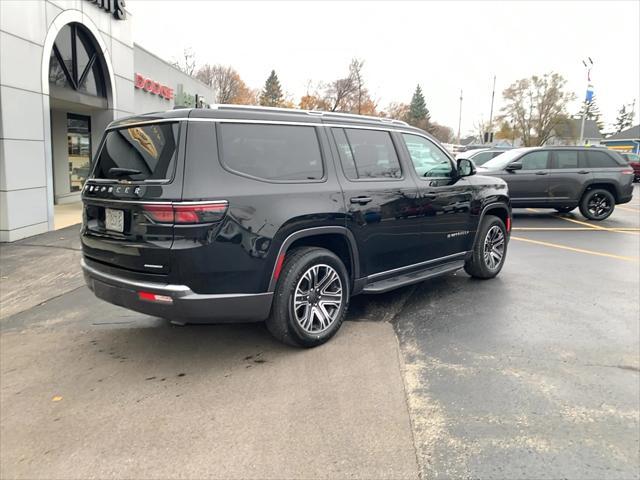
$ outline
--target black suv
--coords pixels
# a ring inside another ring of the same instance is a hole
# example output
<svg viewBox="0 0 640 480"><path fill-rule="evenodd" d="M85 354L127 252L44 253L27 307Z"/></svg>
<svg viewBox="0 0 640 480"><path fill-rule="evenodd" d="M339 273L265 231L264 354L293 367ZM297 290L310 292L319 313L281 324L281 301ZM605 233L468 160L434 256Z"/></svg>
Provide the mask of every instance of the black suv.
<svg viewBox="0 0 640 480"><path fill-rule="evenodd" d="M83 190L84 220L81 234L85 280L97 297L115 304L180 323L210 321L264 321L275 337L292 345L313 346L327 341L340 327L352 294L383 292L463 268L473 277L490 278L498 274L505 260L511 219L507 185L497 178L476 176L472 162L463 159L456 164L435 139L401 121L341 114L219 105L211 109L178 110L123 119L110 124L104 135L90 176Z"/></svg>
<svg viewBox="0 0 640 480"><path fill-rule="evenodd" d="M591 220L603 220L610 216L616 204L628 203L632 198L634 171L620 155L610 150L592 147L536 147L510 150L494 158L478 168L479 172L504 179L508 184L513 207L528 207L553 208L562 213L567 213L579 206L581 214Z"/></svg>

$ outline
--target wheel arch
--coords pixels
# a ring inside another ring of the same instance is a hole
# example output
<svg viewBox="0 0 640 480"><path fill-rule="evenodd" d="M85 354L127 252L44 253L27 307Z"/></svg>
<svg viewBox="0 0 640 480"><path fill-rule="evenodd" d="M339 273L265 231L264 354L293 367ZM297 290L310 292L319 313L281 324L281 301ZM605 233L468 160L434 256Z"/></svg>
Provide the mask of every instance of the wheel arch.
<svg viewBox="0 0 640 480"><path fill-rule="evenodd" d="M480 227L485 216L488 214L496 216L502 220L507 228L509 235L511 228L511 209L507 199L499 199L501 200L494 201L484 206L479 217L478 226L475 233L473 245L475 245Z"/></svg>
<svg viewBox="0 0 640 480"><path fill-rule="evenodd" d="M355 238L352 233L346 227L336 226L322 226L302 229L289 234L281 244L270 274L268 292L275 292L279 271L288 251L299 246L314 246L324 248L337 255L343 262L349 274L352 285L355 280L359 278L360 274L360 269L357 245Z"/></svg>
<svg viewBox="0 0 640 480"><path fill-rule="evenodd" d="M596 189L603 189L609 191L613 196L615 201L617 202L619 198L618 190L616 186L613 182L599 181L592 181L586 185L582 191L578 200L578 204L581 203L584 196L588 191Z"/></svg>

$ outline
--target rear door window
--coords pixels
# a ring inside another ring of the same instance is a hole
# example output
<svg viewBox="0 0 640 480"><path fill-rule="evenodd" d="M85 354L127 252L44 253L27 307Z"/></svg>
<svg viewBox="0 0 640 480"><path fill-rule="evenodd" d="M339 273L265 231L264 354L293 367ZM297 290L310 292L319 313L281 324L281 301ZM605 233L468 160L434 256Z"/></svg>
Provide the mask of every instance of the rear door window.
<svg viewBox="0 0 640 480"><path fill-rule="evenodd" d="M223 123L220 126L220 147L222 164L232 172L270 181L296 181L294 182L321 180L324 175L324 171L319 142L315 128L311 126Z"/></svg>
<svg viewBox="0 0 640 480"><path fill-rule="evenodd" d="M549 151L536 151L527 154L521 157L520 161L523 166L522 170L540 170L548 168L548 161Z"/></svg>
<svg viewBox="0 0 640 480"><path fill-rule="evenodd" d="M578 168L578 151L555 151L555 161L554 168L559 169L574 169Z"/></svg>
<svg viewBox="0 0 640 480"><path fill-rule="evenodd" d="M93 177L99 179L142 181L166 181L172 178L175 170L178 130L178 123L159 123L147 125L139 125L107 131L105 139L99 155Z"/></svg>
<svg viewBox="0 0 640 480"><path fill-rule="evenodd" d="M389 132L384 131L357 129L333 129L334 137L337 144L345 176L350 179L378 179L401 178L402 174L397 154Z"/></svg>
<svg viewBox="0 0 640 480"><path fill-rule="evenodd" d="M593 168L602 168L615 167L619 166L612 157L603 152L595 151L587 151L586 154L587 163L588 167Z"/></svg>

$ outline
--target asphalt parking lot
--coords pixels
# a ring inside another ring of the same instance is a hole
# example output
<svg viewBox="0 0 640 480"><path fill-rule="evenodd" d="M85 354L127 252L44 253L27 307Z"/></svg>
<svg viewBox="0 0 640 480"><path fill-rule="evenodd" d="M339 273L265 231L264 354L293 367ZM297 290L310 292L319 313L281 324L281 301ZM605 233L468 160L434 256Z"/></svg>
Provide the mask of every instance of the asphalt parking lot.
<svg viewBox="0 0 640 480"><path fill-rule="evenodd" d="M468 478L638 478L640 472L640 193L637 186L632 203L620 206L609 220L593 224L576 213L561 215L549 210L516 210L507 262L499 278L489 281L472 280L462 272L379 296L354 298L348 321L333 342L313 350L293 350L272 341L262 325L177 327L97 301L83 285L78 269L77 227L2 246L0 385L0 478Z"/></svg>

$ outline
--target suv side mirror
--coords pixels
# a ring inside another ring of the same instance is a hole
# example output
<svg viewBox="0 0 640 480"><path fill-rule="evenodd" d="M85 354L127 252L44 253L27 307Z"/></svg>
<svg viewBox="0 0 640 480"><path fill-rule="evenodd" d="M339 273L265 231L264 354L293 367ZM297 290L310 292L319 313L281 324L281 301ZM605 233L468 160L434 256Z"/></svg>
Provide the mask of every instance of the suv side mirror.
<svg viewBox="0 0 640 480"><path fill-rule="evenodd" d="M506 166L505 170L510 171L521 170L523 167L522 163L519 161L514 161Z"/></svg>
<svg viewBox="0 0 640 480"><path fill-rule="evenodd" d="M472 160L465 158L459 158L457 161L457 165L458 177L464 177L474 175L476 172L476 168Z"/></svg>

